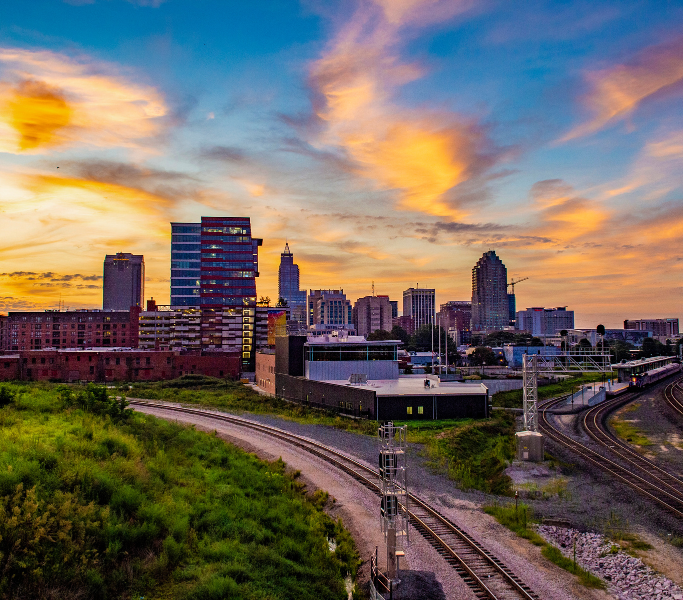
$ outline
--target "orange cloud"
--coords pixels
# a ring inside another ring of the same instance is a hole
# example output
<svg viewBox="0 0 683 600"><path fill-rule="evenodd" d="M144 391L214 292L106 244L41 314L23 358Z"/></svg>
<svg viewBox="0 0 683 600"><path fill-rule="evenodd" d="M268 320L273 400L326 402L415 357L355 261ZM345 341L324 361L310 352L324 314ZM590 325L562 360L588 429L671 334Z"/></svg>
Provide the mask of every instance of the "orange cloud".
<svg viewBox="0 0 683 600"><path fill-rule="evenodd" d="M20 135L19 147L21 151L35 148L41 145L54 145L64 143L58 135L58 131L70 122L72 110L66 101L58 93L43 83L31 81L24 81L19 84L12 99L9 103L10 123Z"/></svg>
<svg viewBox="0 0 683 600"><path fill-rule="evenodd" d="M565 141L591 134L617 120L625 118L637 108L642 102L668 87L683 81L683 41L676 44L650 48L640 54L632 64L624 64L587 73L585 77L591 89L583 100L585 106L594 116L589 121L574 128L559 141Z"/></svg>
<svg viewBox="0 0 683 600"><path fill-rule="evenodd" d="M0 68L3 74L0 87L0 152L41 152L51 147L80 143L97 146L144 147L144 140L160 133L164 127L163 118L169 112L162 97L154 88L134 83L120 76L112 65L95 63L84 59L76 60L54 52L10 49L0 49Z"/></svg>
<svg viewBox="0 0 683 600"><path fill-rule="evenodd" d="M379 189L399 191L398 208L445 217L461 218L466 210L456 201L444 197L448 191L471 178L491 162L488 141L481 128L445 111L411 110L398 107L392 100L395 89L422 76L422 69L416 65L402 63L396 55L396 47L401 38L399 31L401 27L429 22L437 14L450 16L468 7L468 3L441 2L436 0L377 0L375 8L364 6L339 33L330 48L312 67L311 83L318 96L316 113L326 129L318 143L341 147L354 164L356 172L372 181Z"/></svg>

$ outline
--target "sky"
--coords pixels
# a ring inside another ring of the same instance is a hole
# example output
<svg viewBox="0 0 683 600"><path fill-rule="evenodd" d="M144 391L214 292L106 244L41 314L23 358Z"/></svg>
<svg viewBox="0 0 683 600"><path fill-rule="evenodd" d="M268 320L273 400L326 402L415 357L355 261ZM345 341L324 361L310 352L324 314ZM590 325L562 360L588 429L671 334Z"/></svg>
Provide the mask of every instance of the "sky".
<svg viewBox="0 0 683 600"><path fill-rule="evenodd" d="M683 3L638 1L300 0L33 0L5 3L0 28L0 311L101 307L103 256L121 251L145 255L146 297L167 304L170 290L170 221L198 222L201 216L249 216L254 236L263 238L257 294L276 299L279 257L287 241L300 267L302 289L343 288L351 301L373 292L401 300L403 290L416 285L436 288L437 303L471 298L471 269L484 252L494 249L506 265L509 279L529 278L516 286L517 308L568 306L580 327L621 327L625 318L680 317L683 283Z"/></svg>

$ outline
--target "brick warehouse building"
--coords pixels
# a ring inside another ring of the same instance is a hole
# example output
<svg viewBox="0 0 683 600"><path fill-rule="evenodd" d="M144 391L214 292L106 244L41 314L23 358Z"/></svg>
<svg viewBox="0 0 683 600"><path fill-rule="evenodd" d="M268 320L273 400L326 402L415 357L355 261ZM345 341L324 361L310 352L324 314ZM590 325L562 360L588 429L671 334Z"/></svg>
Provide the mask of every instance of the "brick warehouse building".
<svg viewBox="0 0 683 600"><path fill-rule="evenodd" d="M138 344L140 307L131 307L130 311L112 311L94 310L10 312L5 319L1 350L8 351L17 351L40 350L44 348L71 349L90 347L122 347L137 348Z"/></svg>
<svg viewBox="0 0 683 600"><path fill-rule="evenodd" d="M222 378L238 379L240 372L240 354L227 352L184 354L174 351L159 351L124 349L113 350L100 348L84 350L69 349L63 350L29 350L0 356L0 380L7 381L19 380L24 381L51 381L68 382L83 381L104 383L109 382L155 381L171 379L184 375L196 374Z"/></svg>

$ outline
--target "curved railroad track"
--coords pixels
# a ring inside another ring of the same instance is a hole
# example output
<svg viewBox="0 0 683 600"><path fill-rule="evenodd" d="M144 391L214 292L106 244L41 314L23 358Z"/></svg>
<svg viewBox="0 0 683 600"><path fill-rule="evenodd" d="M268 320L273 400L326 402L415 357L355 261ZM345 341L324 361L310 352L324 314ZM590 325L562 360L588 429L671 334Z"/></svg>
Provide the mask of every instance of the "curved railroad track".
<svg viewBox="0 0 683 600"><path fill-rule="evenodd" d="M683 397L683 387L681 384L683 379L679 379L666 387L664 391L664 396L667 403L678 413L683 417L683 400L676 396Z"/></svg>
<svg viewBox="0 0 683 600"><path fill-rule="evenodd" d="M493 600L538 600L538 596L498 559L458 526L442 515L434 508L413 494L409 494L409 515L411 523L447 561L471 588L477 598ZM350 475L378 495L380 490L377 483L379 475L377 471L348 456L315 441L269 426L238 417L195 409L129 399L131 405L152 408L172 412L196 415L244 427L281 440L319 457Z"/></svg>
<svg viewBox="0 0 683 600"><path fill-rule="evenodd" d="M583 426L587 433L600 447L601 452L592 449L560 431L549 421L545 410L552 408L562 400L551 401L543 405L539 411L539 423L541 431L552 440L576 453L589 463L605 471L644 496L660 505L679 517L683 517L683 481L680 476L670 473L638 453L627 443L620 440L609 431L606 425L606 419L613 411L635 399L640 394L636 392L605 401L587 410L583 417Z"/></svg>

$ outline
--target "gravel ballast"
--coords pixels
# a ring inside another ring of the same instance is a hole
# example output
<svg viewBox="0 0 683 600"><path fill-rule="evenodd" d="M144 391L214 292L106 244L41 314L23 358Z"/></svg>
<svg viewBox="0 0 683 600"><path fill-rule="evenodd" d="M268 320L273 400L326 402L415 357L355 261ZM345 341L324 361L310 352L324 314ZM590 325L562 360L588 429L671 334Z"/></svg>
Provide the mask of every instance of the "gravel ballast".
<svg viewBox="0 0 683 600"><path fill-rule="evenodd" d="M609 591L620 600L683 600L683 589L670 580L650 568L639 559L631 556L601 534L587 532L583 533L575 529L543 525L538 527L538 533L547 541L560 549L563 554L573 560L575 548L577 564L606 581Z"/></svg>

